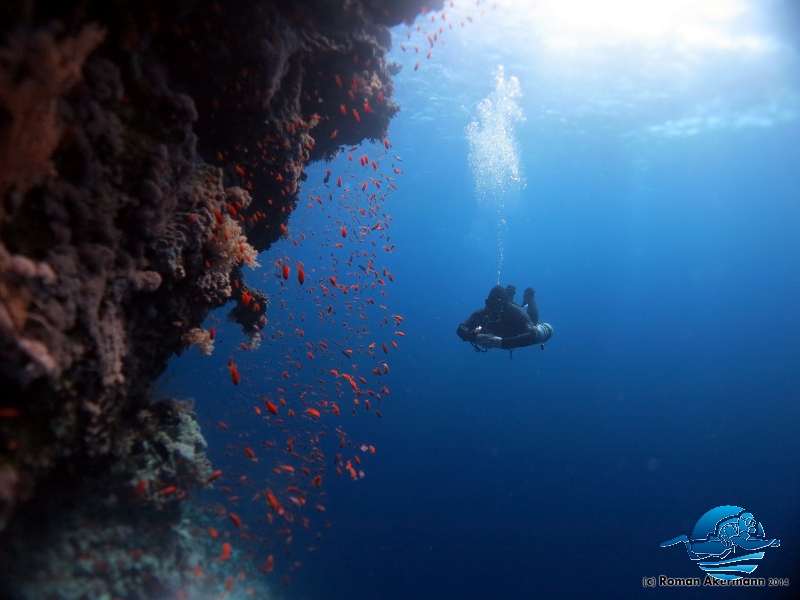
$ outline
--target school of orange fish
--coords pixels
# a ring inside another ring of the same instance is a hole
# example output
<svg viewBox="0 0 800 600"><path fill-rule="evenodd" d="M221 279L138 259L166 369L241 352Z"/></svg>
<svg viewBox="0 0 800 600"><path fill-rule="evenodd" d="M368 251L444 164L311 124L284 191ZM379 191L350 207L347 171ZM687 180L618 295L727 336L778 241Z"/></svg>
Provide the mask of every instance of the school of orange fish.
<svg viewBox="0 0 800 600"><path fill-rule="evenodd" d="M343 418L369 414L381 419L381 410L390 394L388 383L390 353L399 347L403 318L386 307L387 290L395 278L385 263L395 249L390 233L392 217L383 208L390 192L396 189L402 158L392 154L390 141L384 140L379 147L350 147L344 172L335 176L328 168L322 184L304 192L308 210L296 208L293 223L283 234L281 253L262 275L265 280L257 286L269 293L271 305L259 337L240 343L235 354L227 357L228 380L241 391L230 404L237 407L216 425L230 437L227 452L246 461L235 474L216 470L207 482L227 496L216 507L217 517L233 526L210 529L207 535L224 537L218 561L229 561L234 539L281 539L280 552L269 554L260 570L271 573L280 559L286 556L284 582L289 583L289 572L300 567L291 550L294 528L311 531L315 515L325 511L324 479L329 476L346 477L356 481L365 477L365 459L376 452L375 445L348 440ZM246 523L236 507L243 501L260 502L267 527L276 527L271 535L255 523ZM321 221L314 211L322 211L326 227L304 227L306 220ZM219 342L224 330L219 324L209 326L209 335ZM238 422L245 413L259 427L242 429ZM313 265L303 246L315 244ZM164 496L181 492L172 485L160 491ZM291 257L294 248L306 258L305 263ZM269 354L270 364L263 365L263 354Z"/></svg>
<svg viewBox="0 0 800 600"><path fill-rule="evenodd" d="M238 471L216 470L205 482L221 495L213 508L219 525L198 533L220 542L217 563L233 561L236 543L246 546L252 539L272 549L258 569L263 573L282 572L284 585L291 582L290 573L303 566L293 542L303 531L321 540L326 508L325 479L340 476L355 481L365 478L365 464L377 448L365 440L350 440L345 429L346 417L381 416L390 395L390 358L403 339L403 317L388 308L387 294L394 279L389 267L395 248L390 236L392 218L384 206L403 170L388 138L375 147L355 146L345 150L330 166L339 165L337 174L327 169L321 182L300 194L290 227L282 226L280 252L255 285L270 296L270 307L259 335L239 344L233 355L227 356L226 384L234 386L234 397L228 400L216 429L227 438L226 453L242 461ZM407 41L399 50L418 54L423 43L429 44L428 59L454 21L462 26L474 20L469 15L453 20L446 9L435 13L424 10L419 25L408 24ZM212 314L209 338L224 343L227 333ZM185 492L172 485L158 491L158 497L185 497ZM253 506L241 510L242 502L256 503L257 522L248 522L238 514L254 514ZM259 308L249 293L241 293L244 307ZM294 248L306 258L304 262L291 257ZM314 263L309 262L307 246L313 244ZM341 76L332 74L333 84L342 88ZM358 108L351 109L354 120L361 120ZM325 213L325 225L321 230L319 210ZM202 566L196 566L193 574L203 576ZM225 584L228 590L236 583L229 577ZM367 113L372 109L365 100L361 108Z"/></svg>

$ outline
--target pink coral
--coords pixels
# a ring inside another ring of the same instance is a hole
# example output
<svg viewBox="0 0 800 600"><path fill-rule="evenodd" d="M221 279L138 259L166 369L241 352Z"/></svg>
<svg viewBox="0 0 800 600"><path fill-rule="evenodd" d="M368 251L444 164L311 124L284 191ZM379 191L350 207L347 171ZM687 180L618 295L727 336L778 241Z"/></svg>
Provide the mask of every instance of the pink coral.
<svg viewBox="0 0 800 600"><path fill-rule="evenodd" d="M10 122L0 130L0 198L13 186L22 194L44 176L53 175L54 171L50 158L61 139L62 129L58 117L58 99L80 80L82 66L85 60L104 38L106 32L97 25L89 24L84 27L78 36L57 42L51 33L41 31L30 35L18 34L11 37L7 47L0 54L0 104L11 117Z"/></svg>

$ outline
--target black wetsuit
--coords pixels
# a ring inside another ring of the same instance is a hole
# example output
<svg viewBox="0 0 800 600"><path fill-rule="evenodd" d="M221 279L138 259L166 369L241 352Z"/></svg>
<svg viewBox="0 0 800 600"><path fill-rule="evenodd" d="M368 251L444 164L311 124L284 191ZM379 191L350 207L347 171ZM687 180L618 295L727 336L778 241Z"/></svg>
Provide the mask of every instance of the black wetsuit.
<svg viewBox="0 0 800 600"><path fill-rule="evenodd" d="M485 306L477 310L463 323L457 328L457 335L464 341L476 342L478 334L488 334L502 338L502 349L510 349L532 345L539 342L539 333L529 315L519 305L508 303L499 317L493 318L489 310ZM481 330L476 333L475 329L480 326Z"/></svg>

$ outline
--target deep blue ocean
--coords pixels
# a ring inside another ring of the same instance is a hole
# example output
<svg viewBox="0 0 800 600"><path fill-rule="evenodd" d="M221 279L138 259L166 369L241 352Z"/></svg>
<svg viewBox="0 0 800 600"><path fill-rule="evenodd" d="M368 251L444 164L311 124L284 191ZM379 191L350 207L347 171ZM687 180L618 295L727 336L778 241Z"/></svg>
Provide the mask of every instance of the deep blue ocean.
<svg viewBox="0 0 800 600"><path fill-rule="evenodd" d="M310 169L286 238L259 257L261 268L246 273L248 283L272 296L265 339L257 349L241 350L248 340L220 308L216 313L217 348L210 358L193 348L174 360L161 383L161 393L194 398L213 464L240 499L232 507L260 542L233 543L262 559L274 553L276 596L292 599L491 599L796 597L800 584L800 92L798 50L775 3L716 2L703 9L678 1L679 11L632 23L566 19L554 3L540 2L531 9L476 7L462 29L460 7L396 28L391 58L404 66L395 79L395 100L402 108L389 127L390 150L376 140ZM681 544L662 549L660 543L691 532L700 515L723 504L746 508L780 546L767 549L753 577L790 579L787 587L727 590L643 588L644 577L703 577ZM555 332L547 345L478 354L454 332L497 284L535 288L541 320ZM292 525L291 545L268 522L265 500L249 501L255 491L293 484L272 469L293 459L283 451L288 434L302 439L323 430L324 483L309 502ZM333 393L330 368L369 378L381 359L391 368L378 382L391 390L368 411L343 392L340 417L325 411L318 420L300 414L282 430L265 414L263 399ZM330 276L352 283L371 279L359 267L370 258L394 277L375 289L314 301ZM383 228L360 240L357 228L377 222L357 213L372 192L380 193ZM478 107L500 110L503 93L519 112L490 131ZM364 477L335 476L334 453L361 457ZM234 388L225 365L232 355L244 380ZM445 25L429 60L426 37ZM382 159L378 170L357 163L363 154ZM484 156L497 152L490 170L469 161ZM226 505L226 495L211 491L205 502ZM301 260L308 278L301 287L294 274ZM278 260L292 265L292 276L284 282ZM353 444L338 449L337 426ZM258 464L242 453L245 444L257 451ZM311 519L308 532L299 524L300 515ZM508 98L512 77L520 92ZM347 358L340 351L365 345ZM477 122L477 141L467 132Z"/></svg>

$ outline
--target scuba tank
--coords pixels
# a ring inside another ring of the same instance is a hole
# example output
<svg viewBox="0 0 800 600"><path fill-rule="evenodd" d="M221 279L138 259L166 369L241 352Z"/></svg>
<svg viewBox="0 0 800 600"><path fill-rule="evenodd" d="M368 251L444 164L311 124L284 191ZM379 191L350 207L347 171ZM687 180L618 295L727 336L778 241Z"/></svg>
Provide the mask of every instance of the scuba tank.
<svg viewBox="0 0 800 600"><path fill-rule="evenodd" d="M546 323L539 323L534 326L534 328L537 333L538 341L541 345L542 349L544 349L544 343L550 339L553 333L553 330L552 326Z"/></svg>

